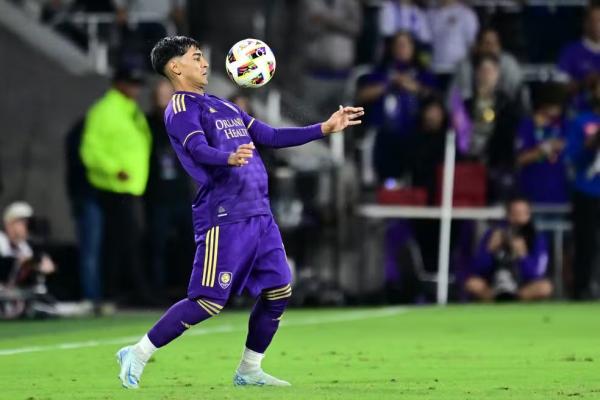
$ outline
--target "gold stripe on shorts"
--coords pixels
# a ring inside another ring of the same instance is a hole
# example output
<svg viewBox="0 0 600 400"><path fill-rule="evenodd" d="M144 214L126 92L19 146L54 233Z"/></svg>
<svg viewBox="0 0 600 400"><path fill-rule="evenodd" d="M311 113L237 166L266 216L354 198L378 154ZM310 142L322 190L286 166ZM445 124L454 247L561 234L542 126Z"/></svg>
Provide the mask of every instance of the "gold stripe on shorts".
<svg viewBox="0 0 600 400"><path fill-rule="evenodd" d="M203 267L202 282L202 286L208 286L208 280L210 271L209 270L209 266L211 257L212 245L211 247L212 239L213 227L207 233L205 241L205 255Z"/></svg>
<svg viewBox="0 0 600 400"><path fill-rule="evenodd" d="M215 282L216 269L217 265L218 254L219 234L220 229L219 226L216 226L216 230L214 233L214 248L213 253L214 257L213 259L210 277L210 287L213 287Z"/></svg>

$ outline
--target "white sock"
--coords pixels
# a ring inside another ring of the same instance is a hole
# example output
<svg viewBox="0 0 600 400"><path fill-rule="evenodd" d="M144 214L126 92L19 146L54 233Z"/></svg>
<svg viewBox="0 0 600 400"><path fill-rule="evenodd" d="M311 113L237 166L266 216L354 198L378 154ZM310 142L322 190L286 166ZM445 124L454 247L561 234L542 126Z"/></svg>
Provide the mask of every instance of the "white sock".
<svg viewBox="0 0 600 400"><path fill-rule="evenodd" d="M245 347L242 358L238 367L238 372L243 374L245 373L257 371L261 369L261 362L264 357L264 353L258 353Z"/></svg>
<svg viewBox="0 0 600 400"><path fill-rule="evenodd" d="M144 335L140 340L140 341L133 346L133 350L138 358L140 358L143 362L147 362L155 351L157 350L157 347L153 345L153 344L148 337L148 335Z"/></svg>

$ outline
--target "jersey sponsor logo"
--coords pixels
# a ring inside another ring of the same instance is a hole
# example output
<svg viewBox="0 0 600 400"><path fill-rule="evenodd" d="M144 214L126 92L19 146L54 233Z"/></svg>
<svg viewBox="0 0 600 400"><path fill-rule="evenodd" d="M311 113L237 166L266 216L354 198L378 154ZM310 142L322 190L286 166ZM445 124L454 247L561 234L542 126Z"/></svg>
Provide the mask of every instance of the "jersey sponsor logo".
<svg viewBox="0 0 600 400"><path fill-rule="evenodd" d="M221 288L226 289L230 286L232 279L232 273L230 272L220 272L218 281Z"/></svg>
<svg viewBox="0 0 600 400"><path fill-rule="evenodd" d="M246 127L243 122L241 118L236 118L234 119L219 119L215 120L215 126L219 131L223 131L228 139L249 136Z"/></svg>

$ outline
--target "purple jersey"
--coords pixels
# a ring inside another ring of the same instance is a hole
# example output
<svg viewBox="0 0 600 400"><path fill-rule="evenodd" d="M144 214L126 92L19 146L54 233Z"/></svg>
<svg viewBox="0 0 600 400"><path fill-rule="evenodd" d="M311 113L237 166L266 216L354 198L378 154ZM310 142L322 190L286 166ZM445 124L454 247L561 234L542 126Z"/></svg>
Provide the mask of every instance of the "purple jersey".
<svg viewBox="0 0 600 400"><path fill-rule="evenodd" d="M569 77L573 80L581 81L591 74L600 72L600 51L596 48L586 42L585 38L569 45L561 53L558 64L560 69L569 75Z"/></svg>
<svg viewBox="0 0 600 400"><path fill-rule="evenodd" d="M537 233L534 239L532 248L528 249L529 253L524 257L516 260L518 279L521 284L525 284L535 280L544 278L546 275L549 257L546 241L542 233ZM491 282L494 273L495 263L494 254L488 250L488 244L495 229L507 229L507 223L502 223L497 226L488 230L481 239L471 267L471 275L479 276Z"/></svg>
<svg viewBox="0 0 600 400"><path fill-rule="evenodd" d="M323 137L320 123L302 128L273 128L247 114L231 103L211 95L188 92L176 92L165 111L165 124L172 145L183 167L200 187L192 206L194 228L197 243L202 235L208 228L227 223L236 222L252 216L271 214L268 196L268 180L264 165L256 150L246 166L240 167L228 166L228 159L231 153L235 152L238 146L252 142L268 147L285 147L299 145Z"/></svg>
<svg viewBox="0 0 600 400"><path fill-rule="evenodd" d="M534 203L549 204L562 204L569 201L569 187L566 164L564 154L561 153L554 161L544 158L523 167L519 170L518 178L520 190ZM537 126L531 117L522 120L517 130L516 149L519 153L534 149L544 141L550 139L565 139L565 133L561 122L541 126Z"/></svg>

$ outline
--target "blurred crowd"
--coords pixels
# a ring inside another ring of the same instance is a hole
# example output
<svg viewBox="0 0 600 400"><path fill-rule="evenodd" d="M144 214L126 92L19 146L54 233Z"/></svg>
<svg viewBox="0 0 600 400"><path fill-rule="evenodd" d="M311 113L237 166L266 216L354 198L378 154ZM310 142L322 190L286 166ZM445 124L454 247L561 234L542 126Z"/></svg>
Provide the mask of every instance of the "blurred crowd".
<svg viewBox="0 0 600 400"><path fill-rule="evenodd" d="M347 144L367 143L367 154L350 151L357 168L371 170L376 179L353 182L363 190L360 198L387 204L430 206L440 204L442 167L448 130L456 134L456 175L454 204L475 207L504 205L507 216L482 235L471 221L452 223L452 272L456 278L458 298L483 300L506 299L534 300L551 297L554 289L549 274L552 257L547 233L539 230L537 222L572 221L573 260L569 259L565 281L571 298L586 299L598 296L598 286L593 284L600 253L600 5L550 7L519 2L511 6L475 7L458 0L440 0L432 3L409 0L295 0L272 4L277 21L267 21L271 37L265 37L276 51L281 74L301 72L301 79L277 79L272 83L322 119L344 102L352 101L367 108L363 127L346 136ZM114 72L111 87L72 128L67 137L68 185L79 242L82 296L97 305L108 299L131 304L157 304L163 301L169 283L184 282L194 249L189 207L194 189L170 149L161 115L173 92L165 81L152 82L151 110L144 114L139 104L141 88L147 84L148 52L157 39L167 34L184 33L197 21L186 15L186 1L56 0L36 3L39 18L84 48L89 44L88 32L68 17L81 12L108 12L116 17L101 32L109 41ZM412 302L422 298L415 269L436 271L439 221L399 220L387 224L384 243L386 286L392 297ZM558 207L571 213L537 215L534 210L540 206ZM254 100L243 94L234 98L247 110ZM138 18L145 13L155 16L147 20ZM301 243L307 236L291 236Z"/></svg>

